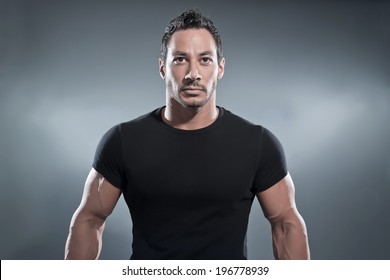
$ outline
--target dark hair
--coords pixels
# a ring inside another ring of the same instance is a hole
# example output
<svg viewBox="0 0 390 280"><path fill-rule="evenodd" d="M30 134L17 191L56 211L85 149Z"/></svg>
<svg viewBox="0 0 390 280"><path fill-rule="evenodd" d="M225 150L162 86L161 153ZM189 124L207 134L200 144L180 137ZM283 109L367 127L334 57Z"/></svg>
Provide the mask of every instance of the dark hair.
<svg viewBox="0 0 390 280"><path fill-rule="evenodd" d="M212 35L216 43L217 48L217 52L218 62L222 59L223 55L221 37L219 31L215 26L213 22L207 17L202 15L201 12L196 9L189 9L170 21L168 25L165 29L164 34L162 38L161 53L161 59L165 62L167 54L167 46L174 32L181 30L184 30L194 28L198 29L203 28L207 29Z"/></svg>

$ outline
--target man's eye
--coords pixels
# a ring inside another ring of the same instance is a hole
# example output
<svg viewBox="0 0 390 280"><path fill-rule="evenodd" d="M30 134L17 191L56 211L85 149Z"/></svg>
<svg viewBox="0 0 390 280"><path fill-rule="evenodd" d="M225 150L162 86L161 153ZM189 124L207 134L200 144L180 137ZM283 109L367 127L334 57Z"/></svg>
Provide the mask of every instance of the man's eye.
<svg viewBox="0 0 390 280"><path fill-rule="evenodd" d="M185 58L183 57L177 57L175 58L174 59L174 63L181 63L185 62Z"/></svg>
<svg viewBox="0 0 390 280"><path fill-rule="evenodd" d="M212 59L208 57L203 57L201 60L201 62L207 64L212 62Z"/></svg>

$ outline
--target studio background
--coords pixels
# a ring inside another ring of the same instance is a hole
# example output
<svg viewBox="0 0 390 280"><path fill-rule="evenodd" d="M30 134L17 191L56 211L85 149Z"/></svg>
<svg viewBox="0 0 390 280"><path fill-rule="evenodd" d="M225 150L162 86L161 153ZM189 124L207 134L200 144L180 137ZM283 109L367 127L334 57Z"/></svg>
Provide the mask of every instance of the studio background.
<svg viewBox="0 0 390 280"><path fill-rule="evenodd" d="M164 104L165 86L158 72L158 60L162 33L169 20L188 8L195 7L211 17L221 31L227 70L217 89L218 104L251 121L269 128L284 145L290 172L295 182L297 205L308 226L312 259L390 259L390 124L390 1L216 1L199 1L186 3L181 1L119 1L0 0L0 182L1 186L0 203L0 259L62 259L71 216L79 204L85 179L90 169L96 146L103 133L115 124L135 118ZM101 259L128 259L131 254L131 220L123 199L107 222ZM269 225L255 200L250 218L248 234L249 259L272 259L271 233Z"/></svg>

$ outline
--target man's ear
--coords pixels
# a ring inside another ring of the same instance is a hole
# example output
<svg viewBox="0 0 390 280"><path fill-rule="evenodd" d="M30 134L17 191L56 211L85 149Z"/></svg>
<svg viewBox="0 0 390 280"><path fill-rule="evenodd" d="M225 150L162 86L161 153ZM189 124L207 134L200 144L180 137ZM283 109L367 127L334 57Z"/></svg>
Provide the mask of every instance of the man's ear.
<svg viewBox="0 0 390 280"><path fill-rule="evenodd" d="M162 59L160 57L159 60L159 72L162 79L165 79L165 65Z"/></svg>
<svg viewBox="0 0 390 280"><path fill-rule="evenodd" d="M226 58L222 58L220 62L219 61L218 72L218 80L222 79L223 75L224 75L225 59Z"/></svg>

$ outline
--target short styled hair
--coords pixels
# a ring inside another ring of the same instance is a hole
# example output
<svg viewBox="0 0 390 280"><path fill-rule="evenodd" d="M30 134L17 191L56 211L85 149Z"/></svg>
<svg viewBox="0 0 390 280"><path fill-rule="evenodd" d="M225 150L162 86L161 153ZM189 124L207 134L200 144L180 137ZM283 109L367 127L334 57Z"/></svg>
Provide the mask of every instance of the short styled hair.
<svg viewBox="0 0 390 280"><path fill-rule="evenodd" d="M168 25L165 29L164 34L162 38L161 53L161 57L164 62L166 61L167 51L167 47L170 40L174 32L181 30L192 29L192 28L199 29L204 28L208 30L214 38L217 48L217 52L218 62L220 62L223 57L222 45L220 32L211 20L207 17L203 15L199 10L195 9L189 9L170 21Z"/></svg>

